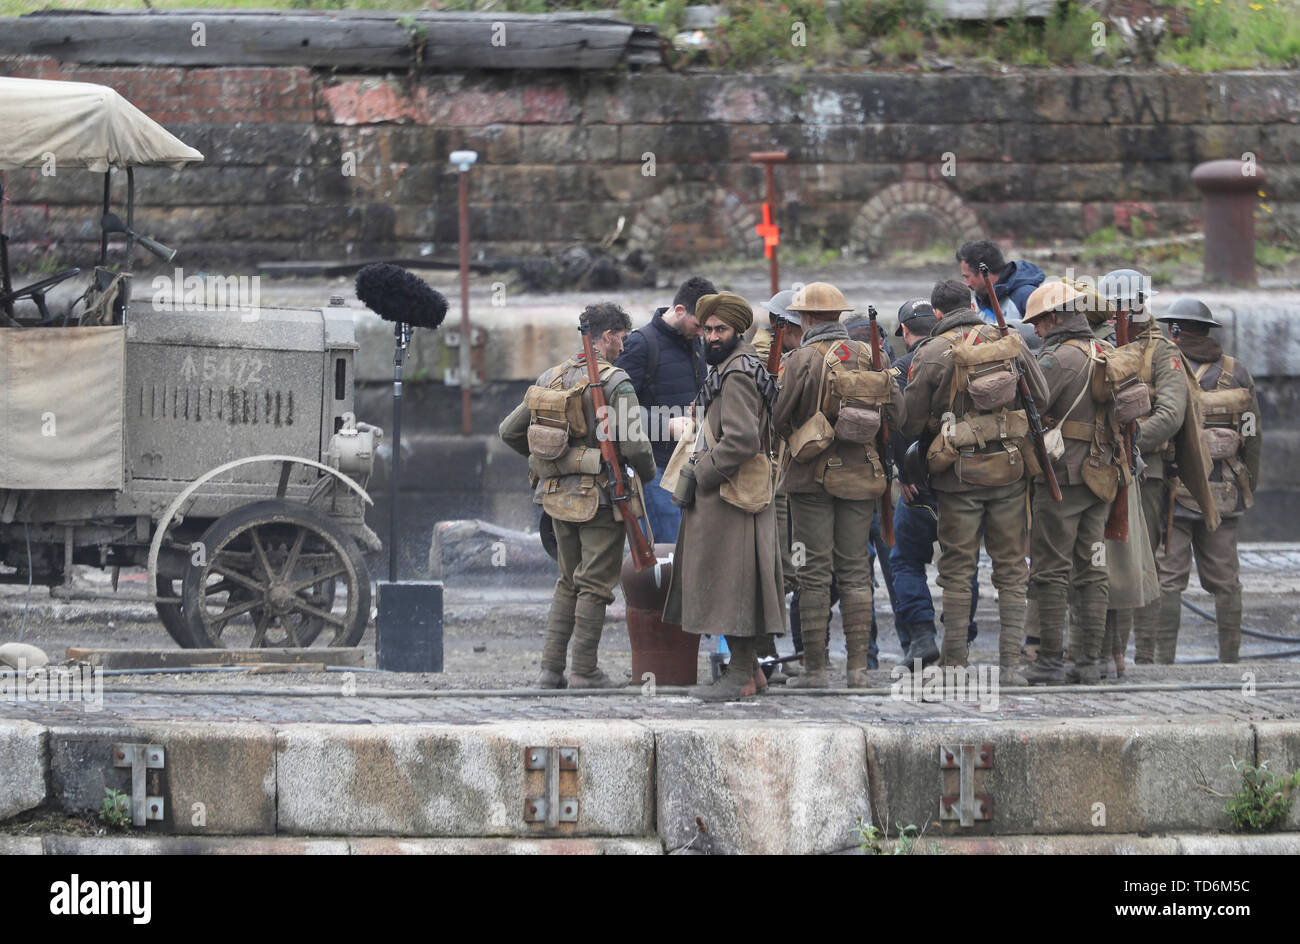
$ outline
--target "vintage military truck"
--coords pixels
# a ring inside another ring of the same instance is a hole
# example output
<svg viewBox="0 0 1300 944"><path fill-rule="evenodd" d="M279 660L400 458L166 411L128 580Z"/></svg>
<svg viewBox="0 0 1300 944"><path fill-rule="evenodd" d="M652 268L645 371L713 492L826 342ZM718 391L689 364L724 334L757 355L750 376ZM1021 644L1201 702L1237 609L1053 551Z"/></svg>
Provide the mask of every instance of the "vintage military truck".
<svg viewBox="0 0 1300 944"><path fill-rule="evenodd" d="M182 167L203 158L106 86L0 77L0 170L17 175L55 164L58 174L96 172L105 175L99 258L86 293L70 311L50 313L45 294L53 285L80 275L74 268L16 290L11 283L6 235L0 239L0 582L46 585L57 599L116 596L120 568L147 569L149 596L170 636L185 647L357 645L372 614L372 585L364 556L381 545L364 520L367 484L381 430L355 420L353 398L355 342L351 310L341 307L300 310L268 308L241 296L239 280L226 280L226 296L213 299L210 286L179 285L171 295L132 285L129 276L136 244L170 262L175 252L134 232L135 166ZM73 585L74 564L111 569L114 594ZM126 223L110 211L114 171L126 176Z"/></svg>

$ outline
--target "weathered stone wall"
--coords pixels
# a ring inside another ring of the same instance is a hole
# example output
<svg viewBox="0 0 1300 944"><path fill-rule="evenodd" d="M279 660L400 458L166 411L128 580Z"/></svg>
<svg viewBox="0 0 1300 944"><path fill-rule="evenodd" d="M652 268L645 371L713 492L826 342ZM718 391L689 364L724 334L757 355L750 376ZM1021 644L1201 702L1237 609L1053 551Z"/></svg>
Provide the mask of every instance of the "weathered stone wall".
<svg viewBox="0 0 1300 944"><path fill-rule="evenodd" d="M457 179L445 158L456 147L478 149L481 161L470 176L471 228L476 249L498 256L604 237L625 217L629 241L674 257L757 251L756 204L762 193L761 170L747 161L753 150L787 149L792 163L777 173L785 242L880 249L951 242L983 233L1019 244L1069 239L1141 216L1151 234L1196 228L1200 203L1188 175L1196 162L1253 153L1270 174L1266 189L1273 219L1295 220L1298 183L1291 159L1300 154L1300 73L917 75L883 74L774 75L517 73L407 77L334 74L306 68L94 68L63 65L49 59L0 60L6 74L109 83L208 157L204 164L182 172L141 170L139 229L185 249L190 266L247 268L266 260L455 254ZM40 251L73 263L97 240L99 177L75 171L52 179L26 170L9 174L8 226L16 258Z"/></svg>

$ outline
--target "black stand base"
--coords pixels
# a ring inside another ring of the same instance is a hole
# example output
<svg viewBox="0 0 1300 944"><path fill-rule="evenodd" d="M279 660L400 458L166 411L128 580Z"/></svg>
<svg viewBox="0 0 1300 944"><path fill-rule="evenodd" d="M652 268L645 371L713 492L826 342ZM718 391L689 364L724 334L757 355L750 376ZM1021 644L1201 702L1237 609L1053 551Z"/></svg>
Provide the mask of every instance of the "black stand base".
<svg viewBox="0 0 1300 944"><path fill-rule="evenodd" d="M382 670L404 672L443 672L443 583L439 581L408 581L400 582L378 581L378 613L376 631L377 665Z"/></svg>

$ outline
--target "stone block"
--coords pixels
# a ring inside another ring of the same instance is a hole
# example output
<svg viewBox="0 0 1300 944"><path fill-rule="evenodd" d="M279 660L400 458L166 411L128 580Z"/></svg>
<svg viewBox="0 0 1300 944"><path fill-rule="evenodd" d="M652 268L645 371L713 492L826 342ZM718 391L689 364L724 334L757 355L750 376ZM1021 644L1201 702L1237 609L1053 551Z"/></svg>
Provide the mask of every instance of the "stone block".
<svg viewBox="0 0 1300 944"><path fill-rule="evenodd" d="M46 776L48 757L46 730L42 725L24 721L6 720L0 722L0 821L41 805L46 800Z"/></svg>
<svg viewBox="0 0 1300 944"><path fill-rule="evenodd" d="M640 161L615 165L609 165L593 168L590 178L593 191L603 198L624 204L639 203L652 197L660 188L657 177L648 175L642 172L642 165Z"/></svg>
<svg viewBox="0 0 1300 944"><path fill-rule="evenodd" d="M1281 834L1229 835L1218 836L1212 835L1186 835L1178 837L1179 853L1186 855L1265 855L1288 856L1300 855L1300 835L1293 833ZM1293 820L1290 829L1296 829Z"/></svg>
<svg viewBox="0 0 1300 944"><path fill-rule="evenodd" d="M702 110L701 119L737 125L784 123L794 120L799 108L799 97L792 84L783 77L774 75L733 75L712 77L701 90L700 103Z"/></svg>
<svg viewBox="0 0 1300 944"><path fill-rule="evenodd" d="M1253 125L1277 122L1294 123L1300 110L1300 82L1293 70L1249 73L1227 73L1204 76L1208 120Z"/></svg>
<svg viewBox="0 0 1300 944"><path fill-rule="evenodd" d="M277 166L304 166L340 160L341 144L344 139L337 128L318 128L309 123L275 123L221 124L186 123L169 126L169 130L187 144L203 152L205 163L185 172L182 176L189 177L195 171L218 165L242 165L254 167ZM387 136L396 129L366 129L370 136Z"/></svg>
<svg viewBox="0 0 1300 944"><path fill-rule="evenodd" d="M1041 75L1033 79L1033 112L1042 121L1070 124L1144 124L1157 126L1166 134L1170 125L1199 123L1207 120L1207 107L1205 77L1199 75L1147 74L1111 74Z"/></svg>
<svg viewBox="0 0 1300 944"><path fill-rule="evenodd" d="M278 836L237 838L233 837L154 837L147 838L112 836L100 838L52 836L43 839L44 853L50 855L241 855L350 855L349 843L344 840L308 840Z"/></svg>
<svg viewBox="0 0 1300 944"><path fill-rule="evenodd" d="M465 837L502 836L545 838L647 836L654 831L654 739L649 729L633 722L573 722L569 723L496 723L478 726L346 726L303 724L281 730L278 740L279 830L287 833L366 836L387 835ZM578 822L551 827L524 821L526 797L544 795L544 771L525 771L525 747L578 746L578 771L560 773L560 796L577 795Z"/></svg>
<svg viewBox="0 0 1300 944"><path fill-rule="evenodd" d="M873 806L879 818L920 826L929 822L928 832L1010 835L1023 834L1082 834L1217 830L1228 825L1222 802L1196 788L1200 776L1221 793L1230 780L1220 768L1231 757L1252 756L1253 732L1248 724L1223 721L1180 719L1176 722L1081 720L978 725L866 726ZM942 771L939 766L940 745L991 744L994 752L992 769L976 772L975 792L992 798L993 820L966 830L940 819L940 797L958 795L957 770Z"/></svg>
<svg viewBox="0 0 1300 944"><path fill-rule="evenodd" d="M53 803L68 813L100 809L107 787L130 794L131 768L113 767L112 746L117 743L158 744L165 749L165 766L162 771L148 771L147 789L163 798L165 818L161 823L146 827L176 834L266 834L275 832L276 776L273 729L256 724L164 723L109 727L52 727L49 731L50 796Z"/></svg>
<svg viewBox="0 0 1300 944"><path fill-rule="evenodd" d="M701 101L707 97L716 81L710 77L645 72L605 83L593 82L582 101L582 120L587 123L623 124L637 122L664 124L681 121L698 121L701 113Z"/></svg>
<svg viewBox="0 0 1300 944"><path fill-rule="evenodd" d="M608 126L558 125L524 125L522 131L520 160L524 163L535 164L568 164L574 162L595 162L611 160L617 158L619 129Z"/></svg>
<svg viewBox="0 0 1300 944"><path fill-rule="evenodd" d="M691 845L692 850L719 853L799 854L832 852L856 846L855 824L859 817L870 821L865 744L860 730L845 724L796 725L770 722L708 721L688 723L655 723L657 782L657 821L660 838L669 852ZM701 835L696 820L702 820L708 833Z"/></svg>
<svg viewBox="0 0 1300 944"><path fill-rule="evenodd" d="M1256 740L1255 751L1256 763L1268 762L1269 769L1279 776L1291 774L1300 769L1300 722L1292 721L1255 721ZM1284 829L1300 830L1300 789L1293 792L1295 801ZM1300 836L1296 836L1294 845L1300 845Z"/></svg>
<svg viewBox="0 0 1300 944"><path fill-rule="evenodd" d="M660 855L664 852L657 840L621 838L609 839L531 839L467 838L463 839L352 839L348 844L351 854L356 855Z"/></svg>
<svg viewBox="0 0 1300 944"><path fill-rule="evenodd" d="M963 75L898 75L878 73L861 73L849 75L827 75L805 79L806 88L799 101L799 113L802 121L853 126L875 122L906 123L923 113L934 124L958 124L1008 121L1024 114L1032 101L1025 78Z"/></svg>
<svg viewBox="0 0 1300 944"><path fill-rule="evenodd" d="M1010 836L1004 837L966 838L951 836L935 836L928 832L914 848L914 854L968 855L1176 855L1182 851L1178 838L1123 835Z"/></svg>
<svg viewBox="0 0 1300 944"><path fill-rule="evenodd" d="M8 856L23 855L43 855L43 847L42 840L37 837L0 836L0 855Z"/></svg>

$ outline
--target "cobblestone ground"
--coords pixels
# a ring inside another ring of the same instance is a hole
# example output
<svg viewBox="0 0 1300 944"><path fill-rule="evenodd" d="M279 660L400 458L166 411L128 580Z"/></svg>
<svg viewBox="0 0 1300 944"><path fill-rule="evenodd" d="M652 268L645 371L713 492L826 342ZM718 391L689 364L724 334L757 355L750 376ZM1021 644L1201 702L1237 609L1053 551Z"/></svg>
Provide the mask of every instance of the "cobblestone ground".
<svg viewBox="0 0 1300 944"><path fill-rule="evenodd" d="M474 588L450 586L447 593L444 673L420 675L369 672L256 675L240 672L185 674L112 675L104 679L103 710L91 711L77 703L27 703L0 699L0 717L98 725L129 721L202 720L471 723L493 720L587 718L769 718L774 720L933 721L1094 717L1209 715L1256 719L1300 717L1300 660L1248 660L1237 666L1179 664L1172 667L1130 666L1124 678L1095 689L1000 689L996 710L983 710L972 694L933 702L898 696L889 670L901 656L884 592L877 600L882 670L873 676L873 691L814 695L781 692L729 706L705 706L673 689L634 687L612 694L569 695L528 691L536 674L549 591L546 587ZM150 606L135 604L53 602L39 587L26 607L26 587L0 586L0 642L22 639L45 649L58 663L67 647L174 648ZM1300 648L1300 545L1244 545L1242 552L1246 626L1295 640L1295 644L1254 639L1243 641L1243 655ZM610 610L600 661L609 674L630 680L631 658L621 599ZM1213 659L1216 639L1213 624L1185 609L1179 660ZM991 591L981 599L972 663L996 662L996 603ZM838 686L843 686L843 638L835 615L832 642ZM713 639L702 642L697 674L707 680ZM77 579L93 589L107 588L106 576L87 569ZM1213 601L1193 583L1186 600L1212 612ZM367 666L374 666L373 628L363 641ZM981 569L982 587L991 588L986 559ZM124 590L143 585L123 577ZM789 651L789 639L778 642L782 652Z"/></svg>

